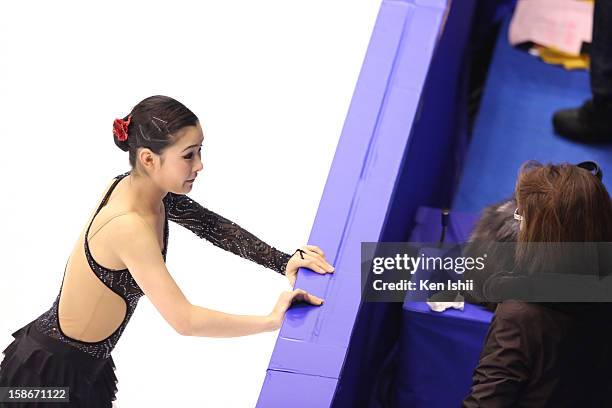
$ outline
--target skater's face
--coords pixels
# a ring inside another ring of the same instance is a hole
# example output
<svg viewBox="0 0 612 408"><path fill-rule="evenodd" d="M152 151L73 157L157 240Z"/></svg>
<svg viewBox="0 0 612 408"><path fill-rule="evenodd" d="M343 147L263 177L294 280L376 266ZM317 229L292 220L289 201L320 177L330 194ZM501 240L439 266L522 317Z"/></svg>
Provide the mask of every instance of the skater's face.
<svg viewBox="0 0 612 408"><path fill-rule="evenodd" d="M201 148L204 138L202 129L198 121L195 126L186 126L177 132L177 141L163 152L164 160L163 169L165 182L172 184L167 186L169 190L180 194L185 194L191 190L197 176L203 167L201 159Z"/></svg>

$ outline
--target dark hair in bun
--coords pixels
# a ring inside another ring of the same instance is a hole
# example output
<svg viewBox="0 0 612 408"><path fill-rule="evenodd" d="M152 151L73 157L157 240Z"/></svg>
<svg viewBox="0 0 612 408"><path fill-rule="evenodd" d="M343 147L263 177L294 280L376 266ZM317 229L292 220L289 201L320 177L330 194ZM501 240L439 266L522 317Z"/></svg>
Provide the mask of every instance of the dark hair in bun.
<svg viewBox="0 0 612 408"><path fill-rule="evenodd" d="M131 112L122 119L129 122L127 129L127 139L122 141L113 132L113 139L115 143L121 150L129 152L129 162L133 170L136 165L136 153L139 147L145 147L159 155L166 148L175 142L175 132L186 126L195 126L198 121L197 116L181 103L171 97L160 95L155 95L144 99L134 106Z"/></svg>
<svg viewBox="0 0 612 408"><path fill-rule="evenodd" d="M116 135L113 135L113 138L116 145L123 151L129 151L129 144L128 140L126 140L122 141L118 139Z"/></svg>

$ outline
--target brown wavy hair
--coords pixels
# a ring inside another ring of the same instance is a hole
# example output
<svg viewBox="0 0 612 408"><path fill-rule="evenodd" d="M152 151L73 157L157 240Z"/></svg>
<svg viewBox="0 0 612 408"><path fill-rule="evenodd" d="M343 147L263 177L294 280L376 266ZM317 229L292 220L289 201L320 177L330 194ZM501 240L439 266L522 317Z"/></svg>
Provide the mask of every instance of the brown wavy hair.
<svg viewBox="0 0 612 408"><path fill-rule="evenodd" d="M528 161L521 166L515 189L518 211L524 218L523 225L518 234L517 261L523 265L527 262L542 265L546 263L551 266L551 260L541 256L529 256L530 243L595 242L612 242L612 205L609 194L601 180L586 169L568 163L544 165L535 161Z"/></svg>

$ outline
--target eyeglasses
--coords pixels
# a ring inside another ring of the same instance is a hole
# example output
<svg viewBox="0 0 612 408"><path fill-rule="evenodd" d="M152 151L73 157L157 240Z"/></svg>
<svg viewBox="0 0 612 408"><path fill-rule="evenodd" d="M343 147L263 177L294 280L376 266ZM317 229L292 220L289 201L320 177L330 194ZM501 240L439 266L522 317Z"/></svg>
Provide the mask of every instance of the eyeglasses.
<svg viewBox="0 0 612 408"><path fill-rule="evenodd" d="M523 221L524 219L524 217L518 213L518 207L517 207L514 213L514 219L518 221Z"/></svg>

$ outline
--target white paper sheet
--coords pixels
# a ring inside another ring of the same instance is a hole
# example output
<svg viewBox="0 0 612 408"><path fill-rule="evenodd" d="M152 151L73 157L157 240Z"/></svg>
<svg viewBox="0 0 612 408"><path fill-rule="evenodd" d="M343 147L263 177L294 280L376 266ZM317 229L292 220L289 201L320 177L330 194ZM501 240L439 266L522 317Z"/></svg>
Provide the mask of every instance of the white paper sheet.
<svg viewBox="0 0 612 408"><path fill-rule="evenodd" d="M593 3L588 1L568 0L519 0L516 7L510 26L508 35L510 44L514 45L529 41L575 55L579 55L582 42L591 42L592 30Z"/></svg>

